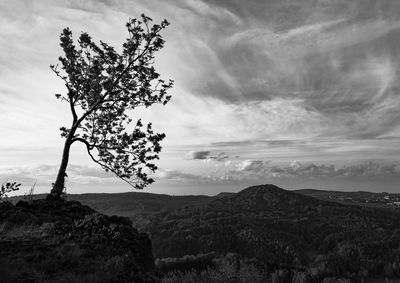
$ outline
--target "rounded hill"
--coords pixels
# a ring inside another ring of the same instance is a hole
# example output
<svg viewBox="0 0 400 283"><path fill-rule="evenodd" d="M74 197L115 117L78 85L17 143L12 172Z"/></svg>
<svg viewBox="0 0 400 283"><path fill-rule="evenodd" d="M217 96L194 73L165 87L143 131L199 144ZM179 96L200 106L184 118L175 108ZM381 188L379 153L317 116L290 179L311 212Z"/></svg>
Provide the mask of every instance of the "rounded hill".
<svg viewBox="0 0 400 283"><path fill-rule="evenodd" d="M252 186L241 191L236 194L219 199L215 201L225 206L235 207L247 210L258 210L281 209L285 210L289 208L295 208L293 207L316 205L323 203L323 202L317 199L299 194L295 192L286 190L271 184L266 184L264 185Z"/></svg>

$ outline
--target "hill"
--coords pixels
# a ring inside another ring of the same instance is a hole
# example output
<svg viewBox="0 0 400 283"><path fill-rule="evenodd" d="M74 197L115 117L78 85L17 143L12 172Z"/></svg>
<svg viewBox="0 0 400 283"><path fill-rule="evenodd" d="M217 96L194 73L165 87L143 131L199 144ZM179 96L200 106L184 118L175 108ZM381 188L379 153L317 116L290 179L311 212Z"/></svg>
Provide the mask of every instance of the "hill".
<svg viewBox="0 0 400 283"><path fill-rule="evenodd" d="M376 276L400 276L400 211L347 205L321 200L291 191L287 191L272 185L262 185L248 188L236 194L212 200L201 206L180 208L172 211L166 211L155 214L147 226L142 228L151 235L154 256L160 258L173 257L177 258L187 255L207 254L211 252L222 255L234 252L246 258L253 258L264 265L267 270L286 269L306 272L320 283L324 277L345 277L359 280Z"/></svg>
<svg viewBox="0 0 400 283"><path fill-rule="evenodd" d="M271 184L267 185L263 185L250 187L241 191L236 194L229 195L220 199L216 202L223 206L234 207L243 210L264 210L287 209L293 209L294 207L308 205L314 205L322 203L315 198L291 192L280 188L274 185Z"/></svg>

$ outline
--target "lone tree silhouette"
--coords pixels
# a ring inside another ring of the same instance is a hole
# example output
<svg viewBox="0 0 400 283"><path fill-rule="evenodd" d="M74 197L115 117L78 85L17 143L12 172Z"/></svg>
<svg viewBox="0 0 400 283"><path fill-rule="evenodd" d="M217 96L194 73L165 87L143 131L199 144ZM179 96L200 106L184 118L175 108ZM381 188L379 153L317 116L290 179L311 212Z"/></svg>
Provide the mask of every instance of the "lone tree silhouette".
<svg viewBox="0 0 400 283"><path fill-rule="evenodd" d="M91 159L107 171L113 172L120 178L136 188L141 189L154 181L147 173L154 172L157 168L153 161L159 158L158 154L161 150L160 141L165 137L165 133L155 133L152 128L152 123L144 126L140 119L132 127L132 132L128 133L127 126L133 121L127 114L127 110L133 110L141 106L148 107L156 103L165 105L170 99L166 92L174 85L172 80L165 82L156 71L154 67L154 54L164 47L164 41L159 32L170 24L164 19L160 24L152 24L152 19L142 14L140 19L130 19L126 25L129 35L122 47L122 54L117 53L114 48L103 42L96 44L88 34L83 31L78 40L78 46L75 46L70 29L65 27L60 37L60 44L66 56L58 58L61 64L49 66L65 83L67 94L56 94L57 98L68 103L72 116L71 128L61 127L61 136L66 138L60 167L53 187L50 196L59 198L64 190L66 171L69 159L70 148L76 141L84 144Z"/></svg>

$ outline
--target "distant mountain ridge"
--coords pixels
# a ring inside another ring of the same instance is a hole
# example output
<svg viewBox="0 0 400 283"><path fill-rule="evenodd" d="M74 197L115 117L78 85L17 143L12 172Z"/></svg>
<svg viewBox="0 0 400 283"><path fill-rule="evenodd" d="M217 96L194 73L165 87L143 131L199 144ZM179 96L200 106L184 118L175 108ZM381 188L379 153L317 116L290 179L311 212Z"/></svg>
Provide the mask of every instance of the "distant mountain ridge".
<svg viewBox="0 0 400 283"><path fill-rule="evenodd" d="M343 204L347 204L367 206L386 208L400 207L400 193L395 193L379 192L379 193L364 191L353 191L351 192L319 190L313 189L303 189L301 190L296 190L297 193L308 196L324 200L338 202Z"/></svg>

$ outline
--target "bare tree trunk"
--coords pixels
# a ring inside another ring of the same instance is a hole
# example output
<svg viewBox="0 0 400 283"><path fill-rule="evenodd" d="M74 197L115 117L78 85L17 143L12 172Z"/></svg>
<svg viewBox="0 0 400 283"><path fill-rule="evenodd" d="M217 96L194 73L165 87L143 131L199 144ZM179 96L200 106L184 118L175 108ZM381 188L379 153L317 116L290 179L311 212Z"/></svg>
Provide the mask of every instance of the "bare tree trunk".
<svg viewBox="0 0 400 283"><path fill-rule="evenodd" d="M70 150L71 146L73 142L73 138L76 130L75 128L71 128L64 145L63 153L61 162L57 176L57 177L50 194L54 197L57 198L61 198L62 193L64 189L65 185L66 170L68 165Z"/></svg>

